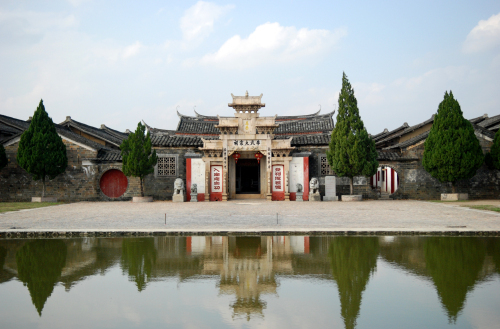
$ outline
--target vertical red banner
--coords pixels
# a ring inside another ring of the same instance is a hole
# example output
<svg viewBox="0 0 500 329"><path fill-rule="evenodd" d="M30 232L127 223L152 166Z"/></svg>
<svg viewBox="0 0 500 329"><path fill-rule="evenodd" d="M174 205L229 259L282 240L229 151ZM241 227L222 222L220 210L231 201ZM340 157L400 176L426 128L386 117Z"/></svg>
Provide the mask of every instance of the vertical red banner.
<svg viewBox="0 0 500 329"><path fill-rule="evenodd" d="M272 200L275 201L283 201L285 198L285 187L284 185L285 181L284 176L285 174L284 169L284 165L274 165L273 164L271 174L272 172L272 178L271 182L272 186Z"/></svg>
<svg viewBox="0 0 500 329"><path fill-rule="evenodd" d="M211 166L210 177L210 187L211 185L210 201L222 201L223 181L223 176L222 165L213 165Z"/></svg>
<svg viewBox="0 0 500 329"><path fill-rule="evenodd" d="M304 201L308 201L309 199L309 157L305 157L303 158L304 174L304 182L303 195L303 199Z"/></svg>

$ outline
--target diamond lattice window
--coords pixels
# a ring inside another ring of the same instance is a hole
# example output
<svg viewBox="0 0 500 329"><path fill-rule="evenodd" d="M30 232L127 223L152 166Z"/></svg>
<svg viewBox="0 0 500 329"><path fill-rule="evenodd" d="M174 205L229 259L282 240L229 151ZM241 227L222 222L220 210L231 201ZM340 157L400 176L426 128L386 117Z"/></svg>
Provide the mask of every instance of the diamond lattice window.
<svg viewBox="0 0 500 329"><path fill-rule="evenodd" d="M329 176L334 175L334 173L332 169L331 169L326 156L321 156L320 159L320 170L321 176Z"/></svg>
<svg viewBox="0 0 500 329"><path fill-rule="evenodd" d="M157 170L158 176L176 176L176 157L172 157L168 156L166 157L158 157L157 167L158 169Z"/></svg>

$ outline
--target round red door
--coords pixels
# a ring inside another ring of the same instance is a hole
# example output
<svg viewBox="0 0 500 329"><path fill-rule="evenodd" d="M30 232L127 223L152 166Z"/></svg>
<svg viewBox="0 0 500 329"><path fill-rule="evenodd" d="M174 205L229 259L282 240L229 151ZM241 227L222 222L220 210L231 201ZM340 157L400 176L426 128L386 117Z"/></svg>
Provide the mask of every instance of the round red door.
<svg viewBox="0 0 500 329"><path fill-rule="evenodd" d="M111 169L103 174L100 180L100 188L103 193L107 196L111 198L116 198L122 196L125 192L127 188L128 184L127 178L122 171L115 169Z"/></svg>

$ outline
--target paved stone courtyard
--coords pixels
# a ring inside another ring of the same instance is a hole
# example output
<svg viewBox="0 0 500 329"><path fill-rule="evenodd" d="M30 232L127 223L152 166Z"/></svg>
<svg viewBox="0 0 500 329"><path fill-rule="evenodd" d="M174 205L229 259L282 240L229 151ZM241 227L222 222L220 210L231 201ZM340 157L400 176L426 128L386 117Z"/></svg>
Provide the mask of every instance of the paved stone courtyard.
<svg viewBox="0 0 500 329"><path fill-rule="evenodd" d="M365 232L500 232L500 213L471 209L459 206L464 203L440 203L417 201L383 201L343 202L269 202L262 200L235 200L227 202L174 203L170 202L137 203L127 202L82 202L0 214L0 231L4 237L7 232L67 232L158 232L183 233L198 232L202 233L235 232L289 232L293 233L354 231ZM479 202L478 203L500 205L500 201Z"/></svg>

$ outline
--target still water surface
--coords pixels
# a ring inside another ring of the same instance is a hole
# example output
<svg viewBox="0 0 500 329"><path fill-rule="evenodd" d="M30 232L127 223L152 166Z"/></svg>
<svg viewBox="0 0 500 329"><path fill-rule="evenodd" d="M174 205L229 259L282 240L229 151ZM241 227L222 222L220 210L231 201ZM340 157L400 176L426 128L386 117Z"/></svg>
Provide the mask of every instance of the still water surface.
<svg viewBox="0 0 500 329"><path fill-rule="evenodd" d="M500 238L444 237L330 237L326 236L194 237L88 238L68 239L0 240L0 328L114 328L157 327L182 328L323 328L500 328Z"/></svg>

